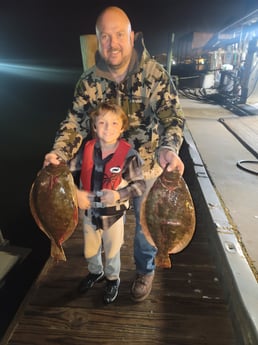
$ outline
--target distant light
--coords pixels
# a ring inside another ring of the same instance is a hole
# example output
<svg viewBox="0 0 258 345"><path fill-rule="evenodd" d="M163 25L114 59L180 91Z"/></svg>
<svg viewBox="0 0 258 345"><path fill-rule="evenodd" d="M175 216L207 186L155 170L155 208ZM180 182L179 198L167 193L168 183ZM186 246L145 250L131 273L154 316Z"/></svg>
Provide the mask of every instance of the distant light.
<svg viewBox="0 0 258 345"><path fill-rule="evenodd" d="M78 69L53 68L40 66L26 65L22 64L2 63L0 61L0 73L10 74L18 76L25 78L30 78L39 80L43 81L60 82L62 83L71 81L73 79L77 76L78 77L82 71Z"/></svg>

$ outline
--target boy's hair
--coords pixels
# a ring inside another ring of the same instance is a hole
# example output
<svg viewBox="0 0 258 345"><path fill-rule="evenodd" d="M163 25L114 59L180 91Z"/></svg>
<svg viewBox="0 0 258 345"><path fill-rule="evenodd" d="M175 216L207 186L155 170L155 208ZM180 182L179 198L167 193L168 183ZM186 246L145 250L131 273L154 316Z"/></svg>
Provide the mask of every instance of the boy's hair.
<svg viewBox="0 0 258 345"><path fill-rule="evenodd" d="M98 106L90 115L92 122L93 126L95 126L96 119L100 114L104 114L109 111L117 115L121 118L122 122L122 127L124 131L127 130L129 124L128 117L120 106L114 103L110 102L103 102L98 105Z"/></svg>

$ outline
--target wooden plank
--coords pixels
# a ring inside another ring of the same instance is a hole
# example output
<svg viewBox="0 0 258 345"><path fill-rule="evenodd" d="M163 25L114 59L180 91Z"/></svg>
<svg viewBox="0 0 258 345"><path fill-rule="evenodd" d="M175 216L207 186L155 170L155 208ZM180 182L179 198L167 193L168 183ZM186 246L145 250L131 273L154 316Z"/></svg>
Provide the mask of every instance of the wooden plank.
<svg viewBox="0 0 258 345"><path fill-rule="evenodd" d="M80 38L81 51L83 64L83 70L85 71L90 68L95 64L95 55L97 48L97 39L95 34L87 34L85 35L81 35Z"/></svg>

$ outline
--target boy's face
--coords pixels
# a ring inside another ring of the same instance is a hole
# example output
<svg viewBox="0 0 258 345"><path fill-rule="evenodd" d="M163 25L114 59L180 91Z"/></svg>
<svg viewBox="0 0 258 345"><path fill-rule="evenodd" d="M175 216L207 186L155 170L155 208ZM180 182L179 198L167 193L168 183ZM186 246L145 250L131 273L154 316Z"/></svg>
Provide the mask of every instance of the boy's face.
<svg viewBox="0 0 258 345"><path fill-rule="evenodd" d="M101 141L106 144L111 144L116 143L117 139L118 139L123 131L123 125L122 120L119 115L116 114L110 111L108 111L103 114L101 112L100 115L96 117L95 126L95 131L97 135L97 136L100 140Z"/></svg>

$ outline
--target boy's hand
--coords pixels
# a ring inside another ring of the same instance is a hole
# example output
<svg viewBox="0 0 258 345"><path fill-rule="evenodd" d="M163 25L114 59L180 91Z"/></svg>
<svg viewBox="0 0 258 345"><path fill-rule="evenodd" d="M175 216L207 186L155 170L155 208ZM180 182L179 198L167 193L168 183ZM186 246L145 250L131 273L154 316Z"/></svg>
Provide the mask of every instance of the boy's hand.
<svg viewBox="0 0 258 345"><path fill-rule="evenodd" d="M101 191L103 194L100 199L101 199L101 202L108 205L113 204L115 204L119 199L120 201L120 195L118 191L106 189L101 190Z"/></svg>
<svg viewBox="0 0 258 345"><path fill-rule="evenodd" d="M80 209L85 210L90 208L90 193L86 192L87 191L77 189L77 193L78 205Z"/></svg>

